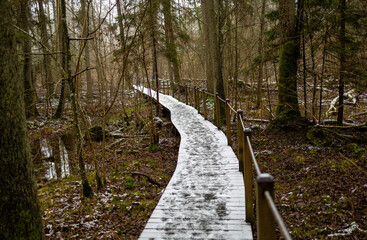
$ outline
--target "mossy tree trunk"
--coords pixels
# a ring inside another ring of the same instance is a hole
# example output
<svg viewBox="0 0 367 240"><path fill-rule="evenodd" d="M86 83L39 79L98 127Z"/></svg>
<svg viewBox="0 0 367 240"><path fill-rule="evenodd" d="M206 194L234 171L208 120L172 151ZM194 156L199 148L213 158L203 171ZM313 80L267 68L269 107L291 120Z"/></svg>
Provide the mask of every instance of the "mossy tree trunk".
<svg viewBox="0 0 367 240"><path fill-rule="evenodd" d="M278 106L276 112L276 118L278 122L287 124L297 120L300 116L297 93L297 69L298 47L297 27L295 11L296 9L294 0L279 0L279 18L281 42L279 62L279 73L278 96Z"/></svg>
<svg viewBox="0 0 367 240"><path fill-rule="evenodd" d="M10 1L4 0L0 2L0 63L0 132L0 205L0 239L14 240L19 239L44 239L44 233L41 214L37 194L36 185L28 140L27 139L25 113L22 87L22 82L18 74L13 22Z"/></svg>

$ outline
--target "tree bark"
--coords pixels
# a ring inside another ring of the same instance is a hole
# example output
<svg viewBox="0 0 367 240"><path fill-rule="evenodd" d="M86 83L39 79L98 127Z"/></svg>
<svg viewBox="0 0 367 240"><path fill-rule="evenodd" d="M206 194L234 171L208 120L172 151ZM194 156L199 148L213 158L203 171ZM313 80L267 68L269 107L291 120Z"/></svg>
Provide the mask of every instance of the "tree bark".
<svg viewBox="0 0 367 240"><path fill-rule="evenodd" d="M1 133L0 138L0 227L0 239L44 239L44 233L40 208L37 193L33 167L27 135L24 102L24 95L22 91L22 82L18 74L15 39L11 6L10 1L4 0L0 2L0 63L0 129Z"/></svg>
<svg viewBox="0 0 367 240"><path fill-rule="evenodd" d="M339 2L340 16L340 31L339 35L340 51L339 58L340 56L339 77L339 84L338 88L339 92L338 113L337 118L337 122L338 126L343 124L344 110L344 86L346 67L346 18L345 14L346 8L346 0L340 0Z"/></svg>
<svg viewBox="0 0 367 240"><path fill-rule="evenodd" d="M300 114L297 95L297 60L299 47L297 43L299 43L296 28L297 30L295 14L295 4L294 0L279 0L279 19L281 42L279 64L279 69L278 104L276 112L277 122L287 124L296 120L300 117Z"/></svg>
<svg viewBox="0 0 367 240"><path fill-rule="evenodd" d="M210 30L209 32L211 22L215 19L211 19L210 16L209 9L211 5L213 5L212 0L201 0L202 13L203 17L203 23L204 37L205 43L204 50L206 57L206 69L207 85L207 89L210 93L214 93L215 85L214 70L213 55L213 51L210 49L213 49L210 33Z"/></svg>
<svg viewBox="0 0 367 240"><path fill-rule="evenodd" d="M82 27L84 23L85 20L86 22L86 27L85 25L87 35L89 31L89 7L87 7L86 0L82 0L80 1L81 5L81 18L80 22ZM86 71L87 94L87 99L90 100L93 98L93 81L91 73L91 71ZM85 59L86 67L90 67L90 53L88 41L86 41L85 44L84 52L85 54Z"/></svg>
<svg viewBox="0 0 367 240"><path fill-rule="evenodd" d="M211 59L210 64L211 64L210 68L212 68L215 82L215 89L221 98L225 100L226 99L223 79L222 64L222 53L223 35L222 31L224 22L223 19L223 0L218 0L217 4L218 8L218 14L216 14L214 0L202 0L203 15L205 14L204 22L206 26L208 33L208 40L209 40L207 49L209 53L208 55ZM220 105L221 121L225 124L225 107L224 103L220 100ZM208 85L208 89L210 92L209 87Z"/></svg>
<svg viewBox="0 0 367 240"><path fill-rule="evenodd" d="M156 30L158 9L158 3L155 1L150 1L150 12L149 16L150 20L150 26L152 46L152 52L153 72L153 78L155 81L157 97L157 102L159 103L159 86L158 71L157 50L157 41ZM158 103L156 106L156 111L157 117L159 114L159 105Z"/></svg>
<svg viewBox="0 0 367 240"><path fill-rule="evenodd" d="M45 54L43 58L43 63L45 71L45 78L47 93L46 97L48 102L50 98L53 94L54 89L54 85L51 67L51 56L47 54L50 49L50 47L48 39L49 38L47 28L47 18L44 9L44 1L42 0L38 0L39 12L39 27L41 35L41 39L43 47L43 53Z"/></svg>
<svg viewBox="0 0 367 240"><path fill-rule="evenodd" d="M68 39L64 39L65 35L64 33L64 29L67 29L66 20L66 10L65 13L62 9L62 4L63 0L56 0L57 18L57 47L62 53L60 59L60 65L62 66L61 83L61 87L58 106L57 107L55 115L55 118L60 118L63 112L65 103L65 96L67 79L65 78L65 74L67 70L66 61L66 51L65 46L66 45L62 44L69 40Z"/></svg>
<svg viewBox="0 0 367 240"><path fill-rule="evenodd" d="M266 0L262 0L261 12L260 19L259 40L259 59L260 57L259 67L258 72L259 70L257 89L257 95L256 104L256 108L260 108L262 96L263 75L264 62L263 43L263 38L265 10Z"/></svg>
<svg viewBox="0 0 367 240"><path fill-rule="evenodd" d="M223 34L222 30L223 30L224 21L223 0L218 0L218 19L217 32L215 27L215 23L216 22L212 21L210 30L212 36L213 46L215 46L214 51L215 77L216 83L215 81L216 91L223 100L227 99L226 98L224 85L223 74L223 53L222 49L223 45ZM224 125L226 120L225 111L225 104L220 100L220 110L221 120ZM210 11L211 19L215 19L215 14L214 3Z"/></svg>
<svg viewBox="0 0 367 240"><path fill-rule="evenodd" d="M39 114L36 107L36 95L34 86L33 82L32 69L32 46L31 39L28 35L24 35L23 40L23 45L22 47L24 55L23 68L24 95L26 116L27 118L32 117ZM30 11L29 6L30 4L29 0L20 0L20 4L19 23L19 27L26 32L29 32L29 19Z"/></svg>
<svg viewBox="0 0 367 240"><path fill-rule="evenodd" d="M169 62L172 67L173 77L174 75L174 81L179 83L180 81L179 63L176 46L175 41L174 32L173 34L172 19L171 0L162 0L163 11L164 17L165 30L166 44L166 56ZM172 82L171 85L173 85Z"/></svg>
<svg viewBox="0 0 367 240"><path fill-rule="evenodd" d="M73 123L77 141L77 154L79 166L80 173L82 181L82 192L84 197L91 198L93 195L92 189L89 184L86 174L85 165L83 155L83 137L80 126L78 112L76 93L76 84L75 79L71 75L71 65L70 42L66 19L65 17L62 17L62 34L63 32L62 40L63 48L65 51L63 55L64 57L64 68L65 74L64 79L66 79L68 83L71 92L70 97L73 113ZM66 16L66 11L65 0L61 0L60 4L62 16Z"/></svg>

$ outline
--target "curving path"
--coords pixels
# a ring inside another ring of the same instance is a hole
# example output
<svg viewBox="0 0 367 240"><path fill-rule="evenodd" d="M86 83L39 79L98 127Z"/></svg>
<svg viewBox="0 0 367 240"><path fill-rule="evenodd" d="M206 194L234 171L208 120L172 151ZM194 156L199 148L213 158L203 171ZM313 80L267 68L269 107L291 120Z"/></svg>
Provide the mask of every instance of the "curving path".
<svg viewBox="0 0 367 240"><path fill-rule="evenodd" d="M159 96L160 103L171 111L171 119L181 136L177 167L170 181L139 239L252 239L251 225L245 222L245 207L243 178L238 168L238 160L232 149L227 144L227 139L223 132L207 121L192 107L188 106L169 96L161 94ZM155 92L145 88L138 89L146 94L155 96Z"/></svg>

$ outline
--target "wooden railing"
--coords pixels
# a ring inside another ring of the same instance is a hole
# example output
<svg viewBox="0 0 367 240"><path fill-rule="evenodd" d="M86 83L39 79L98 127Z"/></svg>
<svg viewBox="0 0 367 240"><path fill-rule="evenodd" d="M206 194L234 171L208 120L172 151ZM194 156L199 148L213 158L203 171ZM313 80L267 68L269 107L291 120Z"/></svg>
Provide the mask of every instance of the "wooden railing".
<svg viewBox="0 0 367 240"><path fill-rule="evenodd" d="M276 224L278 225L280 233L284 239L288 240L292 239L286 226L274 202L274 179L269 173L262 173L255 157L251 143L251 129L245 127L242 110L235 110L230 104L230 100L220 98L218 94L212 94L203 89L178 83L174 83L176 88L176 97L172 91L172 95L179 100L191 105L197 109L199 113L203 113L205 119L208 119L207 102L206 104L207 96L214 96L215 108L213 112L216 126L220 129L222 128L221 114L219 105L221 101L225 104L226 126L226 136L228 141L228 145L232 146L231 125L231 120L232 114L236 115L237 125L237 136L238 142L237 149L237 154L239 161L239 168L243 175L245 187L245 205L246 221L252 224L256 223L255 222L254 197L256 201L256 211L257 239L262 240L271 240L276 239ZM255 183L255 197L253 194L253 187ZM253 168L255 173L253 177ZM203 103L201 108L201 102Z"/></svg>

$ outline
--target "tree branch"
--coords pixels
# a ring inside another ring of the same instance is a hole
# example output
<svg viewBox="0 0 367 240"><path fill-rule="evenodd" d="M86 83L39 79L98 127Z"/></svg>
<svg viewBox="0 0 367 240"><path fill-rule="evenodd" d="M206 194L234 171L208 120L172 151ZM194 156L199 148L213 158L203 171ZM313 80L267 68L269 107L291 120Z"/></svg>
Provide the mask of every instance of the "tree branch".
<svg viewBox="0 0 367 240"><path fill-rule="evenodd" d="M89 70L92 70L97 68L91 67L87 67L87 68L81 71L80 71L72 76L74 78L83 73Z"/></svg>

